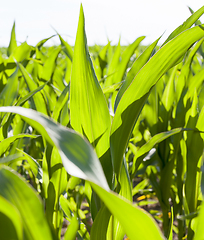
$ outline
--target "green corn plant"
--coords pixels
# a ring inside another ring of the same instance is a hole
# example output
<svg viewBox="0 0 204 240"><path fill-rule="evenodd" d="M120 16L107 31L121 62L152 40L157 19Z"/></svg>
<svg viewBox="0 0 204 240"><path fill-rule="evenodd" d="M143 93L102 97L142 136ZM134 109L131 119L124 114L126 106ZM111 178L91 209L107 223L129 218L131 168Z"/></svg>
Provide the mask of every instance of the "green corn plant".
<svg viewBox="0 0 204 240"><path fill-rule="evenodd" d="M163 231L166 238L172 239L173 219L175 214L184 215L184 221L180 220L178 227L180 240L185 233L184 224L188 229L188 239L193 239L195 230L194 222L197 221L198 232L194 235L196 240L202 233L199 226L202 216L202 206L198 219L190 218L191 214L197 215L202 199L200 190L201 174L197 169L201 169L203 144L202 127L202 75L199 71L199 61L193 62L195 55L202 45L204 35L203 24L190 28L204 12L204 7L195 12L185 23L174 31L158 51L154 51L159 39L149 46L135 61L127 73L127 68L131 63L130 59L144 37L137 38L121 55L120 41L113 55L110 43L99 52L97 59L91 59L86 39L84 13L81 5L77 34L74 49L57 33L62 46L47 49L42 46L50 38L40 41L34 48L24 43L17 47L14 24L6 59L1 58L0 74L1 79L0 104L0 137L1 155L0 166L1 188L0 201L2 202L0 216L11 230L11 235L7 236L2 225L3 237L9 239L35 239L46 235L48 239L60 239L64 216L70 223L63 239L123 239L126 234L131 239L148 239L151 233L151 239L165 239L155 221L150 214L132 203L134 195L140 187L133 188L132 183L135 177L143 168L148 180L143 182L143 189L150 183L155 191L163 213ZM157 147L159 171L153 163L143 161L144 157L153 147ZM94 224L89 227L85 214L80 208L85 197L87 201ZM152 139L145 136L146 130L139 132L142 117L149 123L143 126L152 134ZM130 165L126 151L127 147L133 150L134 156ZM181 125L176 117L183 110L184 120ZM199 151L191 150L194 140L199 146ZM147 141L137 147L137 138ZM168 201L170 197L174 203L172 208ZM188 51L196 41L199 41L192 50ZM195 154L197 163L192 163L192 159ZM181 61L187 55L181 70ZM37 219L33 208L40 214ZM114 117L110 113L110 108L114 109ZM39 195L44 201L39 201ZM189 71L193 65L193 72ZM30 226L27 219L31 219ZM171 209L171 218L168 216ZM24 178L19 177L19 172ZM200 106L199 112L196 106ZM26 210L29 218L26 218ZM152 119L149 114L153 113ZM31 184L26 183L25 179Z"/></svg>

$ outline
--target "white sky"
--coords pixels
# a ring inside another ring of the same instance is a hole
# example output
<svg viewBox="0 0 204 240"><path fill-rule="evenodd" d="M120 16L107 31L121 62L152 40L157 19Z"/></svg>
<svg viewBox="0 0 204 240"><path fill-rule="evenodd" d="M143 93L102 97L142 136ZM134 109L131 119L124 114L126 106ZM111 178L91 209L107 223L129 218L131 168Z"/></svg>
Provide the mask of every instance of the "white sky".
<svg viewBox="0 0 204 240"><path fill-rule="evenodd" d="M22 42L26 40L28 44L35 45L41 40L55 34L55 28L69 44L74 45L78 21L80 6L81 2L84 8L86 32L88 41L88 45L101 44L105 45L108 41L107 39L111 40L112 44L116 44L121 36L121 44L127 44L133 42L136 38L144 35L147 38L141 43L147 44L152 42L165 32L163 40L178 26L191 15L187 7L188 5L195 11L204 5L204 0L113 0L37 0L33 1L29 0L8 0L2 2L0 6L0 46L8 46L12 27L14 19L16 23L16 31L17 41ZM47 42L49 45L58 44L59 42L57 37L55 37ZM201 17L202 24L204 22L204 17Z"/></svg>

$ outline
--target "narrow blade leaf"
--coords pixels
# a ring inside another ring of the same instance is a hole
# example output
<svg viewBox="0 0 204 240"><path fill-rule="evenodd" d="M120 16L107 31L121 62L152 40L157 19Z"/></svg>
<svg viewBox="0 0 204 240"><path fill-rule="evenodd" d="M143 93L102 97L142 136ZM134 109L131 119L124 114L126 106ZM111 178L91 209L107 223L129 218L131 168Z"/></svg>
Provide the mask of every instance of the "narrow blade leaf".
<svg viewBox="0 0 204 240"><path fill-rule="evenodd" d="M198 26L183 32L171 41L169 42L158 51L140 71L124 94L119 103L114 117L112 125L110 142L111 146L111 151L115 172L118 174L121 168L122 158L133 128L143 106L151 90L151 89L167 70L171 68L186 52L191 46L194 43L203 37L204 37L204 30Z"/></svg>

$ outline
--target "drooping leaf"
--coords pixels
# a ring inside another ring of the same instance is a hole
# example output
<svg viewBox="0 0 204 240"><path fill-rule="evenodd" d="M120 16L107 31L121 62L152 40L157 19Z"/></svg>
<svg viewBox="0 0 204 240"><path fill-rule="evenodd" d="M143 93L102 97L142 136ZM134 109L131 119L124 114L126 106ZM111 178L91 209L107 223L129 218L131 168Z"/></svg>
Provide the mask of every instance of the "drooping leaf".
<svg viewBox="0 0 204 240"><path fill-rule="evenodd" d="M59 37L61 42L62 49L69 59L72 61L73 57L73 52L72 47L61 37L62 36L58 34Z"/></svg>
<svg viewBox="0 0 204 240"><path fill-rule="evenodd" d="M51 145L55 145L58 149L64 166L68 173L74 176L91 181L92 181L108 190L109 188L101 166L96 154L93 150L91 145L84 139L78 134L72 130L62 126L53 121L49 118L31 109L27 109L20 107L0 107L0 112L10 112L20 114L24 120L39 132Z"/></svg>
<svg viewBox="0 0 204 240"><path fill-rule="evenodd" d="M204 12L204 6L203 6L194 13L181 25L172 32L163 44L164 45L169 41L182 32L186 30L192 26L203 14Z"/></svg>
<svg viewBox="0 0 204 240"><path fill-rule="evenodd" d="M15 106L23 106L23 104L31 98L34 96L32 95L34 95L40 91L46 86L48 82L44 84L31 91L29 91L29 93L23 97L18 100Z"/></svg>
<svg viewBox="0 0 204 240"><path fill-rule="evenodd" d="M156 240L163 239L163 237L156 223L153 219L148 213L141 209L132 205L131 203L124 199L124 200L119 196L121 195L117 195L114 193L109 191L109 192L98 186L92 183L91 184L91 185L96 192L103 201L109 210L119 221L128 237L132 240L143 239L149 239L150 235L152 240ZM148 231L144 227L144 226L148 226Z"/></svg>
<svg viewBox="0 0 204 240"><path fill-rule="evenodd" d="M5 157L0 158L0 164L10 163L15 161L19 161L22 160L20 161L24 160L24 158L22 154L18 153L16 154L11 154Z"/></svg>
<svg viewBox="0 0 204 240"><path fill-rule="evenodd" d="M17 140L19 139L28 137L29 138L35 138L39 136L27 134L20 134L18 135L12 136L5 139L0 142L0 157L8 150L9 146Z"/></svg>
<svg viewBox="0 0 204 240"><path fill-rule="evenodd" d="M42 40L36 44L36 48L40 49L44 44L45 43L50 39L54 37L56 35L53 35L49 37Z"/></svg>
<svg viewBox="0 0 204 240"><path fill-rule="evenodd" d="M135 174L139 166L142 162L143 160L142 156L143 156L149 152L154 146L162 141L175 134L179 133L185 129L179 128L175 129L173 129L169 131L165 132L159 133L155 135L145 144L137 151L134 157L133 162L132 175L136 175Z"/></svg>
<svg viewBox="0 0 204 240"><path fill-rule="evenodd" d="M43 172L41 167L37 160L30 156L30 155L19 149L18 150L21 154L22 152L22 157L23 155L25 160L26 159L28 163L29 164L32 171L34 175L40 179L42 178Z"/></svg>

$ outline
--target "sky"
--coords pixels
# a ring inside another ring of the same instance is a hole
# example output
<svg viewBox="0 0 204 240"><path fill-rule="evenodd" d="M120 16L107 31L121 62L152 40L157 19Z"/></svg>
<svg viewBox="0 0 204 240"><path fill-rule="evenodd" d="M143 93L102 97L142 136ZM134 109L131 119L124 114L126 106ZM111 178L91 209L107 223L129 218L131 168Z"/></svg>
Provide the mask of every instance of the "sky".
<svg viewBox="0 0 204 240"><path fill-rule="evenodd" d="M33 0L9 0L1 2L0 11L0 46L8 47L9 43L12 26L15 20L16 30L16 37L19 44L25 41L29 44L35 46L41 40L50 37L58 32L70 45L74 45L78 22L80 7L82 2L85 18L85 26L88 44L89 45L99 44L104 45L110 40L112 44L117 44L120 37L122 46L132 43L137 38L141 36L146 36L142 43L147 44L151 43L163 34L161 42L165 40L170 33L190 16L189 6L195 11L204 5L204 0L113 0ZM47 42L47 45L59 44L59 38L56 36ZM200 19L204 24L204 15Z"/></svg>

